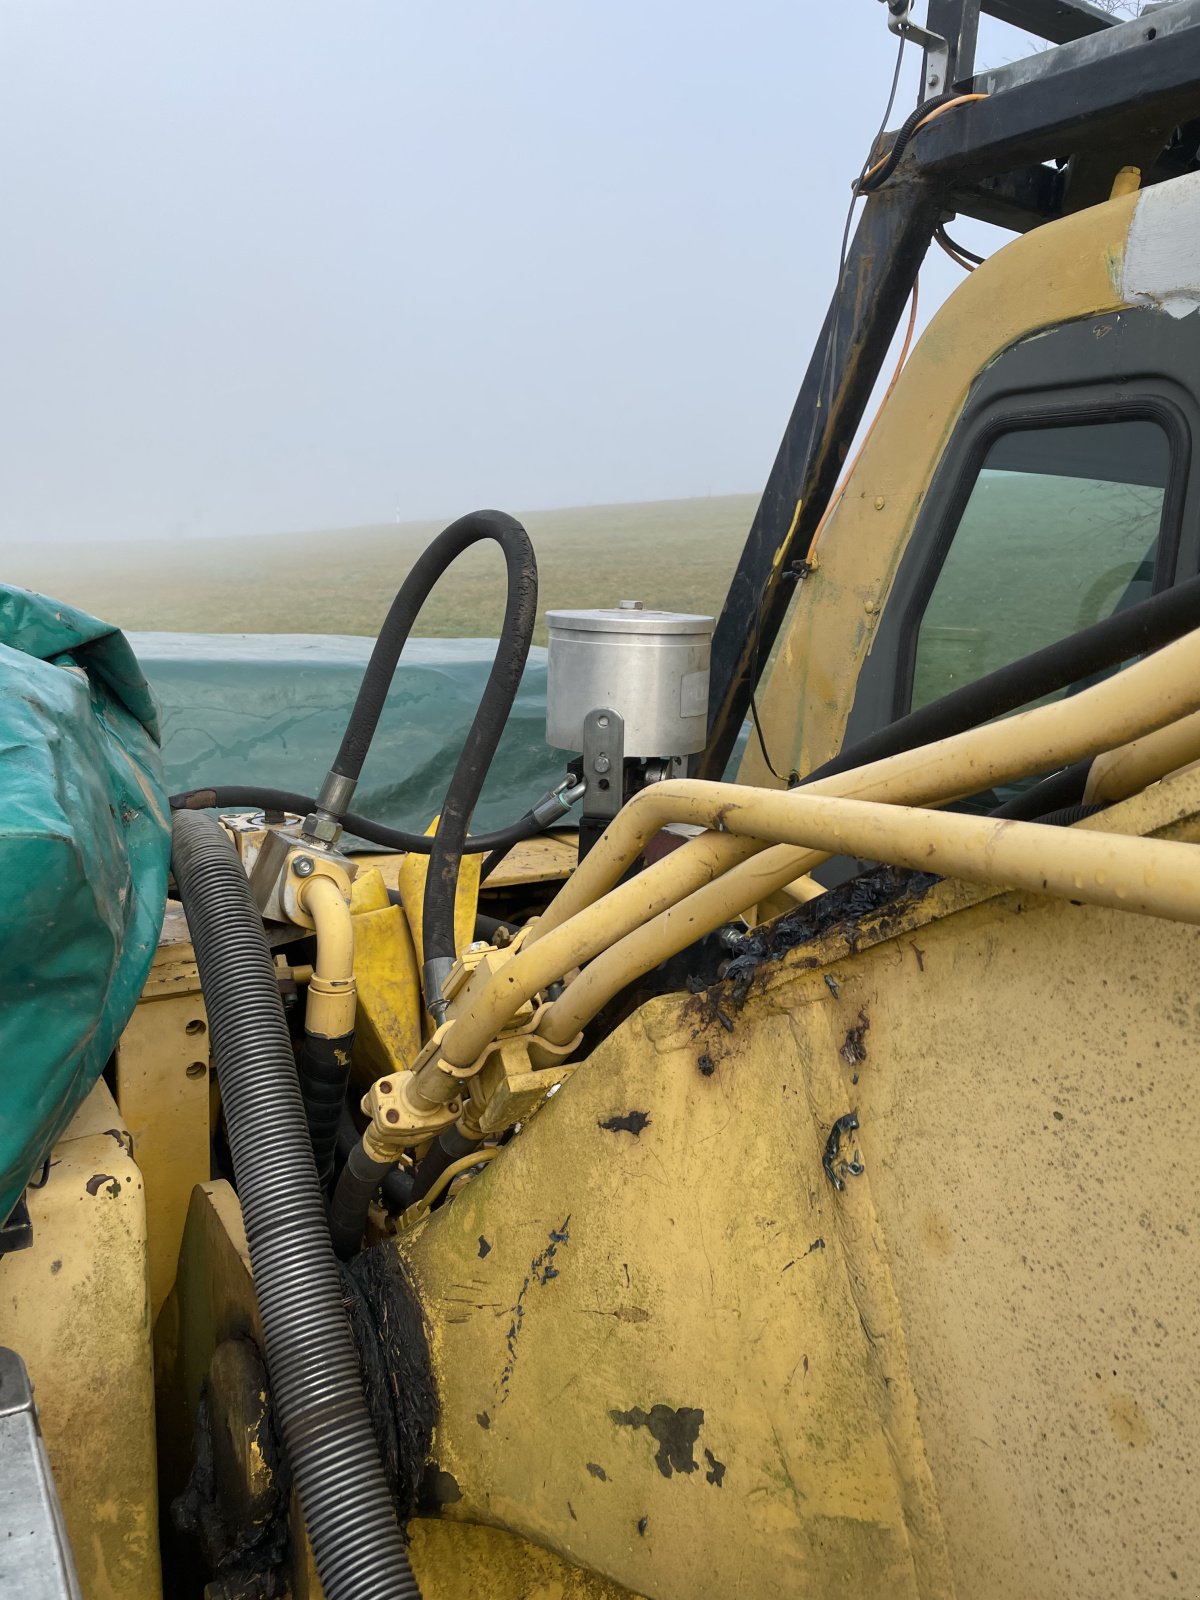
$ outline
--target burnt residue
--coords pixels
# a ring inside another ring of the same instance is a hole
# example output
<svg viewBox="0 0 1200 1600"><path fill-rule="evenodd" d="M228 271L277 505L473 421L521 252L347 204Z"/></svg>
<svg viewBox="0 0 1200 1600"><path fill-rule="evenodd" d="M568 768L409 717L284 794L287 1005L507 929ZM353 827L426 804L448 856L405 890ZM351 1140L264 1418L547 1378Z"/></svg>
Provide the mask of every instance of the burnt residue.
<svg viewBox="0 0 1200 1600"><path fill-rule="evenodd" d="M483 1259L491 1252L492 1246L485 1236L480 1235L478 1239L478 1254L479 1258Z"/></svg>
<svg viewBox="0 0 1200 1600"><path fill-rule="evenodd" d="M549 1231L548 1243L531 1262L514 1306L509 1329L506 1336L506 1357L500 1379L500 1404L507 1400L511 1378L517 1355L518 1342L524 1319L526 1296L533 1287L546 1285L558 1276L558 1268L554 1263L559 1249L569 1243L570 1213L560 1226Z"/></svg>
<svg viewBox="0 0 1200 1600"><path fill-rule="evenodd" d="M133 1137L127 1130L112 1128L105 1131L106 1135L112 1137L128 1157L133 1158Z"/></svg>
<svg viewBox="0 0 1200 1600"><path fill-rule="evenodd" d="M586 1462L586 1471L592 1476L602 1482L608 1482L608 1476L604 1468L596 1462Z"/></svg>
<svg viewBox="0 0 1200 1600"><path fill-rule="evenodd" d="M848 1137L859 1129L858 1112L852 1111L839 1118L833 1125L827 1140L822 1162L826 1174L837 1191L844 1190L847 1176L860 1176L865 1170L856 1147ZM848 1142L843 1150L843 1140Z"/></svg>
<svg viewBox="0 0 1200 1600"><path fill-rule="evenodd" d="M476 1420L479 1426L486 1431L490 1428L491 1422L490 1415L484 1411L477 1414Z"/></svg>
<svg viewBox="0 0 1200 1600"><path fill-rule="evenodd" d="M274 1427L266 1371L256 1346L248 1339L238 1339L250 1358L245 1366L253 1394L268 1396L257 1417L253 1443L267 1471L256 1476L257 1489L249 1505L228 1494L217 1466L219 1448L213 1428L223 1425L214 1419L209 1381L203 1382L192 1435L192 1466L186 1486L170 1505L171 1526L199 1546L205 1567L221 1581L211 1588L228 1594L281 1595L288 1592L286 1564L289 1541L288 1515L290 1476L280 1441ZM195 1555L186 1557L195 1565Z"/></svg>
<svg viewBox="0 0 1200 1600"><path fill-rule="evenodd" d="M675 1473L691 1473L697 1470L694 1450L704 1418L703 1409L687 1407L675 1408L656 1403L647 1411L639 1407L625 1411L614 1409L610 1412L611 1419L619 1425L648 1431L658 1444L654 1462L664 1477L669 1478Z"/></svg>
<svg viewBox="0 0 1200 1600"><path fill-rule="evenodd" d="M706 1481L718 1488L722 1486L726 1470L725 1464L717 1459L711 1450L704 1448L704 1456L707 1464Z"/></svg>
<svg viewBox="0 0 1200 1600"><path fill-rule="evenodd" d="M117 1198L121 1192L121 1184L115 1176L110 1174L97 1173L88 1179L85 1186L89 1195L96 1196L102 1187L111 1198Z"/></svg>
<svg viewBox="0 0 1200 1600"><path fill-rule="evenodd" d="M443 1507L462 1501L462 1491L454 1475L432 1464L425 1473L420 1486L420 1506L422 1510L435 1512Z"/></svg>
<svg viewBox="0 0 1200 1600"><path fill-rule="evenodd" d="M716 1070L714 1061L710 1055L706 1053L702 1053L697 1060L697 1066L702 1076L708 1077L712 1076Z"/></svg>
<svg viewBox="0 0 1200 1600"><path fill-rule="evenodd" d="M362 1253L340 1268L344 1295L358 1354L365 1396L386 1473L402 1521L406 1520L428 1485L421 1480L437 1416L437 1401L424 1321L419 1300L391 1246L382 1244Z"/></svg>
<svg viewBox="0 0 1200 1600"><path fill-rule="evenodd" d="M848 1066L852 1067L867 1060L868 1052L865 1043L865 1036L871 1026L866 1011L860 1009L856 1024L849 1029L838 1053Z"/></svg>
<svg viewBox="0 0 1200 1600"><path fill-rule="evenodd" d="M637 1529L639 1536L644 1537L647 1529L649 1520L648 1516L643 1516L638 1519L637 1525Z"/></svg>
<svg viewBox="0 0 1200 1600"><path fill-rule="evenodd" d="M633 1110L622 1115L615 1115L606 1120L598 1121L598 1126L605 1131L618 1132L626 1132L637 1138L651 1122L649 1114L639 1110Z"/></svg>
<svg viewBox="0 0 1200 1600"><path fill-rule="evenodd" d="M724 964L717 983L709 987L703 998L707 1005L706 1021L716 1020L731 1027L728 1012L740 1008L763 965L775 962L802 946L833 932L841 932L852 949L856 948L863 921L875 917L884 936L899 922L900 913L941 880L937 876L885 865L862 874L749 933L740 941L733 959ZM825 979L832 995L838 997L838 983L828 974Z"/></svg>

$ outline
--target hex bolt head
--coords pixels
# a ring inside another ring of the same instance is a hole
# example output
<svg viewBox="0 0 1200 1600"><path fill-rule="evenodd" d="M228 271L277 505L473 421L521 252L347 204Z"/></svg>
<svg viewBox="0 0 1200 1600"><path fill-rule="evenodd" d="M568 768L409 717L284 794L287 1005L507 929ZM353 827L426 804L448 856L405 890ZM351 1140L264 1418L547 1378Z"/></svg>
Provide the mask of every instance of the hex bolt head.
<svg viewBox="0 0 1200 1600"><path fill-rule="evenodd" d="M301 855L294 858L292 865L295 873L298 877L305 878L310 877L315 869L315 864L311 857Z"/></svg>

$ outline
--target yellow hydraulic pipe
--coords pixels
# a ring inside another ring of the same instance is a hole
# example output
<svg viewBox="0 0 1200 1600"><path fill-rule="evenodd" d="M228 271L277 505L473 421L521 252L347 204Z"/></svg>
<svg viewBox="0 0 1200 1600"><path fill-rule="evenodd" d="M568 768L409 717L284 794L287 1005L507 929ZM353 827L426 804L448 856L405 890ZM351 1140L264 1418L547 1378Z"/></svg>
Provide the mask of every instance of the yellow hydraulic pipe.
<svg viewBox="0 0 1200 1600"><path fill-rule="evenodd" d="M746 789L744 800L723 805L724 826L758 836L769 830L786 845L810 844L820 856L847 854L976 882L1013 888L1200 924L1200 850L1195 845L819 796ZM784 851L772 849L734 871L631 934L597 958L547 1011L537 1032L550 1043L569 1043L603 1004L629 980L752 904L760 888L756 880L773 857L780 863L773 876L791 870Z"/></svg>
<svg viewBox="0 0 1200 1600"><path fill-rule="evenodd" d="M1200 711L1147 735L1098 756L1093 763L1085 786L1084 801L1089 804L1111 803L1130 796L1166 775L1200 758Z"/></svg>
<svg viewBox="0 0 1200 1600"><path fill-rule="evenodd" d="M452 1067L469 1068L525 1000L619 940L624 955L637 951L639 961L658 937L660 950L629 974L634 977L668 955L659 925L671 912L649 912L648 900L673 902L703 894L702 907L727 906L709 925L716 926L819 864L822 854L787 845L764 851L759 841L702 835L592 906L588 898L616 881L654 833L671 820L705 821L698 808L677 818L675 801L695 795L698 785L672 780L643 791L623 809L530 934L521 951L474 994L443 1036L439 1053ZM840 783L854 796L903 802L946 800L1093 755L1200 709L1200 632L1194 632L1082 693L792 792L812 796ZM698 850L706 848L704 887L696 888ZM746 791L734 785L705 785L735 800ZM711 882L733 860L728 887ZM671 953L692 941L673 942L679 919L671 918ZM658 936L638 926L658 914Z"/></svg>
<svg viewBox="0 0 1200 1600"><path fill-rule="evenodd" d="M805 792L910 804L942 802L983 790L990 785L1094 755L1163 727L1200 708L1200 693L1189 676L1200 667L1200 632L1189 634L1079 694L804 786ZM674 815L672 808L681 781L669 781L643 789L621 811L526 936L526 951L617 883L651 839ZM666 858L678 875L682 898L714 875L696 876L689 855L695 841ZM720 855L729 867L754 852L745 840L729 841Z"/></svg>
<svg viewBox="0 0 1200 1600"><path fill-rule="evenodd" d="M350 907L339 885L330 877L320 874L304 881L298 891L299 903L313 919L317 942L317 952L308 989L305 1018L306 1033L326 1038L340 1038L354 1031L356 1009L356 987L353 974L354 952L354 927Z"/></svg>

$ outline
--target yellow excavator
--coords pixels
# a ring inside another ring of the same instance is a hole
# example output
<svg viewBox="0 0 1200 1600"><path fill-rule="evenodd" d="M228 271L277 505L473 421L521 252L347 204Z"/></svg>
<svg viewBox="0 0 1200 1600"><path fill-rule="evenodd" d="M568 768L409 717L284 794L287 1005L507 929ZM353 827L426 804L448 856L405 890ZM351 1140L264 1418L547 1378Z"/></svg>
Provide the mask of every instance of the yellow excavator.
<svg viewBox="0 0 1200 1600"><path fill-rule="evenodd" d="M403 580L319 793L214 786L166 795L152 701L123 637L64 607L0 590L0 860L6 864L0 1130L0 1597L392 1600L846 1599L1149 1600L1200 1595L1200 1099L1193 1086L1200 896L1200 0L1175 0L1124 22L1082 0L928 0L884 0L898 48L922 53L921 102L866 152L834 297L719 619L652 611L633 601L548 616L547 739L563 753L564 782L507 829L468 831L538 619L535 556L519 522L479 511L448 527ZM509 572L503 638L435 823L408 834L350 809L397 662L425 597L462 550L495 541ZM985 72L974 65L980 12L1037 34L1041 52ZM965 278L914 343L916 273L935 243ZM1000 224L1017 236L984 261L954 239L956 216Z"/></svg>

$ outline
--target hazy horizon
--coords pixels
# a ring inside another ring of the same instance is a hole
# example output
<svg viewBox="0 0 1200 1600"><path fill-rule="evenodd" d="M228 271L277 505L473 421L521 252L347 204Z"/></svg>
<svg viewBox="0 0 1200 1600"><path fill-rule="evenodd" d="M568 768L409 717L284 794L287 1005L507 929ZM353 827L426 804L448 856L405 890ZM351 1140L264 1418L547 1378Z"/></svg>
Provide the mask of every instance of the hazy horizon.
<svg viewBox="0 0 1200 1600"><path fill-rule="evenodd" d="M886 102L897 45L875 0L818 8L781 0L654 9L619 0L600 13L523 0L502 9L480 0L415 9L372 0L334 9L315 0L187 0L157 9L131 0L12 0L0 18L0 189L6 225L0 264L0 324L7 382L0 386L0 546L210 538L449 519L475 506L564 508L757 493L765 480L828 302L850 187ZM923 273L923 322L957 280L957 269L934 251ZM919 53L909 49L893 126L914 102ZM992 57L1027 53L1022 36L992 29ZM996 236L962 225L963 241L991 248Z"/></svg>

